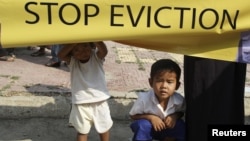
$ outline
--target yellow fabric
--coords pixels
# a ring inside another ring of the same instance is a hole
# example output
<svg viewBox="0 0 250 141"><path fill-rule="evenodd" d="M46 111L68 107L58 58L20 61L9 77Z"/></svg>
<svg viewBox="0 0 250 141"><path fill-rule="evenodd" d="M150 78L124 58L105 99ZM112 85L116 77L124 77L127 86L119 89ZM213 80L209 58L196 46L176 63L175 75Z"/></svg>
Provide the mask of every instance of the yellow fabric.
<svg viewBox="0 0 250 141"><path fill-rule="evenodd" d="M126 44L133 45L140 47L182 54L232 61L236 61L240 37L240 33L244 31L248 31L250 27L250 12L249 8L250 0L239 0L236 2L230 2L226 0L132 0L52 0L54 1L40 0L29 1L25 0L0 0L1 43L3 47L20 47L30 45L42 45L60 43L58 44L104 40L111 40Z"/></svg>

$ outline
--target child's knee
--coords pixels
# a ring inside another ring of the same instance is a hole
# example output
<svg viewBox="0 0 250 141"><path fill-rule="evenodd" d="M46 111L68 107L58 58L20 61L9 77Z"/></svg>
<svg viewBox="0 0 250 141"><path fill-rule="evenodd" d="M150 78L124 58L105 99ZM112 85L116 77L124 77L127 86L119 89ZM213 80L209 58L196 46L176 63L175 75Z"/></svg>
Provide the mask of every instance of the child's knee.
<svg viewBox="0 0 250 141"><path fill-rule="evenodd" d="M145 129L150 129L151 131L152 126L151 122L147 120L143 119L139 119L141 120L136 120L130 125L132 126L130 126L132 130Z"/></svg>

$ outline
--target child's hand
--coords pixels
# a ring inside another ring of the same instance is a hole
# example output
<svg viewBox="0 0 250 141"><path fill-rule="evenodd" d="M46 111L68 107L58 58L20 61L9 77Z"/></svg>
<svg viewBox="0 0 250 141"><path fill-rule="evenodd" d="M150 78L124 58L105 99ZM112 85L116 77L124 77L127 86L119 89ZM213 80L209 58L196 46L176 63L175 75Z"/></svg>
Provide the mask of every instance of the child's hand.
<svg viewBox="0 0 250 141"><path fill-rule="evenodd" d="M162 119L157 116L152 116L150 121L151 121L152 124L155 131L160 131L166 128L165 124L162 120Z"/></svg>
<svg viewBox="0 0 250 141"><path fill-rule="evenodd" d="M174 128L174 127L176 123L177 117L174 115L171 115L167 116L164 120L164 121L166 128Z"/></svg>

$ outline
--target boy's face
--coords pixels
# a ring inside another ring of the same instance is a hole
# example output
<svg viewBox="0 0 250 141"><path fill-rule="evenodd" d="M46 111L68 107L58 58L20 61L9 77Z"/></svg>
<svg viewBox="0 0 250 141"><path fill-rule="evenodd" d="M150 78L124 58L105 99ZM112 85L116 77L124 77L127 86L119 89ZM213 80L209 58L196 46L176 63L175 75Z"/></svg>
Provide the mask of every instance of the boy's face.
<svg viewBox="0 0 250 141"><path fill-rule="evenodd" d="M89 59L91 55L91 51L92 49L90 45L91 44L85 43L80 43L82 44L77 44L74 48L72 52L75 59L83 61L85 61Z"/></svg>
<svg viewBox="0 0 250 141"><path fill-rule="evenodd" d="M163 101L167 99L172 95L174 94L175 90L177 90L179 88L180 82L177 82L176 72L171 72L167 70L165 70L158 73L154 76L155 77L149 79L150 86L153 88L154 92L157 97L159 101Z"/></svg>

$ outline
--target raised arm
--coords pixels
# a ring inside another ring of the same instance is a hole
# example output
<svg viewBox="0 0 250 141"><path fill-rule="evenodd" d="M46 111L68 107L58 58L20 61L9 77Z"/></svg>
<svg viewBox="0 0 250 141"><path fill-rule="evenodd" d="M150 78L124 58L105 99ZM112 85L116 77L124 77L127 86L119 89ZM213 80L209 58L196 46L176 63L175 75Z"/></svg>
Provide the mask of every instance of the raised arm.
<svg viewBox="0 0 250 141"><path fill-rule="evenodd" d="M95 45L98 49L97 55L100 59L104 59L108 52L107 48L104 42L102 41L98 41L100 42L94 42Z"/></svg>
<svg viewBox="0 0 250 141"><path fill-rule="evenodd" d="M70 63L71 55L71 53L73 49L76 44L66 44L64 45L63 46L63 47L58 54L58 56L60 59L64 61L68 64Z"/></svg>

